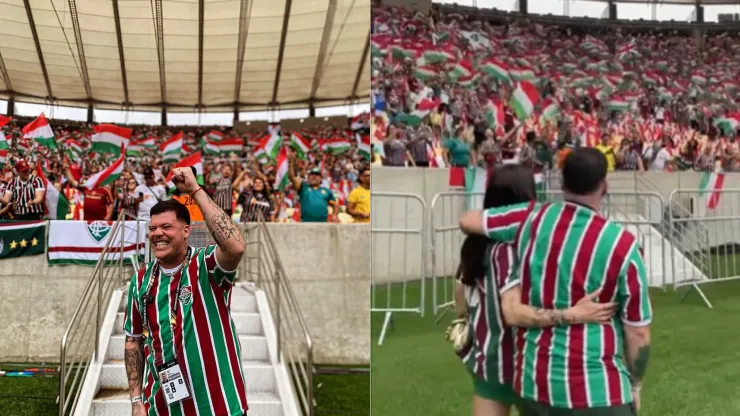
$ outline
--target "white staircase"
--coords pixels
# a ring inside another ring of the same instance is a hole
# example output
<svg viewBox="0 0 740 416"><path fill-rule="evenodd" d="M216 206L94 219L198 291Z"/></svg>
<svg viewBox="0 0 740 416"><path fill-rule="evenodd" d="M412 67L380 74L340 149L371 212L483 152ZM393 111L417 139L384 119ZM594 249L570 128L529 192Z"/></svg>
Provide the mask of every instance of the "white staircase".
<svg viewBox="0 0 740 416"><path fill-rule="evenodd" d="M269 416L293 416L297 414L293 390L284 364L277 362L275 351L274 329L264 293L242 285L238 285L233 288L231 304L231 315L234 322L242 349L242 362L247 388L247 397L250 415ZM75 415L116 416L129 416L131 412L126 372L123 359L124 353L124 340L123 325L126 294L116 290L107 318L108 326L104 323L101 332L101 344L105 341L102 337L107 335L108 344L101 365L90 367ZM117 309L113 309L116 295L121 300ZM86 404L85 395L89 400Z"/></svg>
<svg viewBox="0 0 740 416"><path fill-rule="evenodd" d="M640 245L643 249L650 287L662 287L675 283L680 284L685 282L709 280L706 274L695 265L693 261L686 256L683 251L673 245L670 239L666 238L653 226L648 224L648 220L640 214L613 213L609 217L614 221L621 224L630 232L636 236Z"/></svg>

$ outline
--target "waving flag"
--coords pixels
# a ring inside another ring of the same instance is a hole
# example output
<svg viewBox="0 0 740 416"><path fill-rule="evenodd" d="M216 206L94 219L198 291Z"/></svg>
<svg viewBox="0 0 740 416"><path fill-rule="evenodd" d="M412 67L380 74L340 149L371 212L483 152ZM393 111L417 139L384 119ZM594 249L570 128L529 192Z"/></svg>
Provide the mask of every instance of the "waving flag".
<svg viewBox="0 0 740 416"><path fill-rule="evenodd" d="M239 154L243 150L244 146L243 139L239 138L233 138L229 139L224 139L217 143L219 150L220 155L227 155L231 153Z"/></svg>
<svg viewBox="0 0 740 416"><path fill-rule="evenodd" d="M102 154L109 153L118 155L122 148L127 148L132 134L132 129L123 127L116 126L111 124L101 124L94 127L95 134L92 137L92 150Z"/></svg>
<svg viewBox="0 0 740 416"><path fill-rule="evenodd" d="M370 135L363 135L357 134L356 136L358 143L358 153L363 157L368 160L370 160Z"/></svg>
<svg viewBox="0 0 740 416"><path fill-rule="evenodd" d="M307 155L311 147L311 142L298 133L292 133L290 139L290 145L296 152L297 157L303 160L307 160Z"/></svg>
<svg viewBox="0 0 740 416"><path fill-rule="evenodd" d="M41 113L36 119L22 128L23 138L28 138L32 139L43 146L56 149L57 147L53 131L43 113Z"/></svg>
<svg viewBox="0 0 740 416"><path fill-rule="evenodd" d="M102 171L90 177L84 185L87 189L92 190L112 183L120 177L123 171L125 156L125 149L121 147L120 154L121 156L110 166Z"/></svg>
<svg viewBox="0 0 740 416"><path fill-rule="evenodd" d="M525 120L531 115L540 99L539 93L537 92L536 88L532 83L525 81L521 81L511 97L510 103L520 120Z"/></svg>
<svg viewBox="0 0 740 416"><path fill-rule="evenodd" d="M0 150L8 149L9 145L3 132L0 129ZM0 115L0 128L1 128L7 125L11 119L8 117Z"/></svg>
<svg viewBox="0 0 740 416"><path fill-rule="evenodd" d="M208 133L207 140L213 142L218 142L222 140L224 136L223 132L221 132L216 130L212 130Z"/></svg>
<svg viewBox="0 0 740 416"><path fill-rule="evenodd" d="M60 193L52 184L50 184L43 171L41 164L37 164L36 174L41 180L46 188L45 195L46 217L52 220L64 220L69 212L70 208L70 205L64 194Z"/></svg>
<svg viewBox="0 0 740 416"><path fill-rule="evenodd" d="M196 173L196 179L199 184L203 185L204 181L202 159L201 152L197 152L184 158L177 163L173 167L173 171L175 168L188 167L195 167ZM173 175L172 169L166 180L168 182L170 181Z"/></svg>
<svg viewBox="0 0 740 416"><path fill-rule="evenodd" d="M724 184L725 176L723 173L705 172L701 179L700 188L702 191L702 195L706 196L708 193L707 202L707 209L712 210L718 206Z"/></svg>
<svg viewBox="0 0 740 416"><path fill-rule="evenodd" d="M160 150L163 156L163 162L175 162L179 160L182 152L183 142L183 133L179 132L164 143L160 146Z"/></svg>
<svg viewBox="0 0 740 416"><path fill-rule="evenodd" d="M277 156L277 168L276 177L275 181L274 188L283 191L287 186L289 181L288 174L288 165L287 149L283 147L280 150Z"/></svg>

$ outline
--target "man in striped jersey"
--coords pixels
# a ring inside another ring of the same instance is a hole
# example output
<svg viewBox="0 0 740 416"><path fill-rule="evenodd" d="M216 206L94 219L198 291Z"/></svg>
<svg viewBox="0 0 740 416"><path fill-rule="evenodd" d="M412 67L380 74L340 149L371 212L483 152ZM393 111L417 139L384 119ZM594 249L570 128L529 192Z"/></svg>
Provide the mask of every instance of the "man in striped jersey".
<svg viewBox="0 0 740 416"><path fill-rule="evenodd" d="M648 294L648 283L642 254L636 238L621 226L597 214L607 190L606 178L607 162L603 154L594 148L579 148L566 157L563 169L564 201L549 203L528 203L465 213L460 220L460 226L467 234L483 234L495 240L513 244L519 261L516 272L521 290L521 302L539 309L539 313L547 315L557 326L546 328L519 328L516 332L516 343L514 389L523 399L520 410L521 416L542 415L632 415L639 406L639 391L649 358L652 311ZM566 325L565 318L551 309L562 309L572 306L586 294L600 289L599 302L615 302L620 306L616 317L607 324ZM502 305L510 304L505 292L502 296Z"/></svg>
<svg viewBox="0 0 740 416"><path fill-rule="evenodd" d="M0 195L0 203L5 204L12 204L12 215L15 220L41 220L44 214L44 200L45 188L42 180L38 177L32 174L33 171L26 161L20 160L14 165L17 175L9 184L3 195Z"/></svg>
<svg viewBox="0 0 740 416"><path fill-rule="evenodd" d="M190 196L198 205L217 244L202 248L189 248L190 220L187 208L175 200L161 201L151 208L149 238L156 258L133 277L130 284L124 324L126 334L125 359L134 416L204 415L225 416L245 416L247 409L246 387L241 364L241 348L230 313L230 296L237 268L245 248L245 243L238 229L231 219L199 186L190 168L175 168L172 180L179 191Z"/></svg>

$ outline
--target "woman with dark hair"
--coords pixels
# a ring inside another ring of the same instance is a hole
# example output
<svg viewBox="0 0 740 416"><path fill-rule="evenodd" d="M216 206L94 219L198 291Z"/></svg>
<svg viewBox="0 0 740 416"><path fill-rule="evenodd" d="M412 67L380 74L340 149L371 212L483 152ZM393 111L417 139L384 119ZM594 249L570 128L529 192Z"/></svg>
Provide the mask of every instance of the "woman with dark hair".
<svg viewBox="0 0 740 416"><path fill-rule="evenodd" d="M459 317L464 314L465 318L456 320L448 331L448 337L455 345L456 353L460 356L474 378L473 416L508 416L512 404L518 401L511 385L513 379L515 346L510 326L521 326L546 327L558 324L575 324L589 322L602 322L612 317L616 306L611 303L598 304L593 302L599 292L587 295L574 306L565 310L551 310L537 309L520 303L518 280L511 277L516 269L514 249L508 244L492 241L482 236L471 235L466 238L461 248L461 261L458 271L459 284L456 291L455 302ZM536 193L533 172L530 168L519 165L508 165L495 170L489 181L484 199L484 208L505 206L535 200ZM510 291L516 295L506 297L517 301L504 304L500 295Z"/></svg>
<svg viewBox="0 0 740 416"><path fill-rule="evenodd" d="M267 222L275 222L275 210L264 180L260 177L256 177L253 181L251 189L243 189L238 198L237 203L243 207L240 222L258 222L261 213L262 218Z"/></svg>

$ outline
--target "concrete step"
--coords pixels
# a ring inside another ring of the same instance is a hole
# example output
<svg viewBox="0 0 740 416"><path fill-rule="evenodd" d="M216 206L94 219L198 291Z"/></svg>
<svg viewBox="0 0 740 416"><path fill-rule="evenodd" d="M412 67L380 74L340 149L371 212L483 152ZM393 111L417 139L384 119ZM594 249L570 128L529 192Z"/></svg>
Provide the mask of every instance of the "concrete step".
<svg viewBox="0 0 740 416"><path fill-rule="evenodd" d="M269 361L268 348L267 341L265 337L261 335L239 335L239 341L241 345L241 350L242 360L261 361ZM108 360L123 360L124 356L124 351L125 335L121 334L117 334L110 337L110 344L108 348Z"/></svg>
<svg viewBox="0 0 740 416"><path fill-rule="evenodd" d="M130 397L127 390L101 390L93 401L91 416L131 416L131 411ZM248 392L247 397L249 409L248 413L263 416L283 416L282 407L279 398L276 393L268 392Z"/></svg>
<svg viewBox="0 0 740 416"><path fill-rule="evenodd" d="M252 293L241 287L236 287L232 289L231 304L231 311L234 312L257 313L258 311L256 299ZM119 306L118 312L124 312L127 304L127 293L124 293L122 301Z"/></svg>
<svg viewBox="0 0 740 416"><path fill-rule="evenodd" d="M260 315L255 312L232 312L231 315L235 325L237 334L252 335L263 335L262 325ZM123 312L118 312L114 327L113 333L116 335L124 334L123 327L125 316Z"/></svg>
<svg viewBox="0 0 740 416"><path fill-rule="evenodd" d="M262 361L242 361L242 367L247 387L247 392L277 392L274 372L272 367L269 363ZM100 381L102 389L122 390L128 388L128 384L124 362L121 360L110 361L102 366Z"/></svg>

